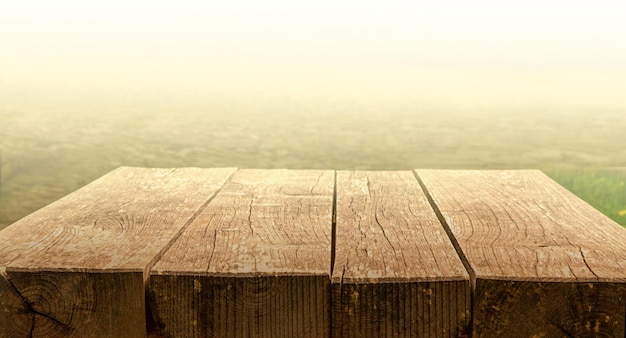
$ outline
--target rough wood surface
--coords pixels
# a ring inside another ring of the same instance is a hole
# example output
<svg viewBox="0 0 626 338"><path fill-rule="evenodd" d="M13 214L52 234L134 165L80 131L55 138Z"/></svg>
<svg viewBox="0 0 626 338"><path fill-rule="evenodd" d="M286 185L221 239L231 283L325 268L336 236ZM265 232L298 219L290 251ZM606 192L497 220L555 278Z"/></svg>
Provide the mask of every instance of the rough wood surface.
<svg viewBox="0 0 626 338"><path fill-rule="evenodd" d="M626 308L626 230L536 170L506 171L462 171L418 170L417 173L462 253L475 285L473 312L473 337L511 336L528 337L623 337Z"/></svg>
<svg viewBox="0 0 626 338"><path fill-rule="evenodd" d="M467 325L470 317L470 288L469 277L460 259L412 172L341 172L337 173L336 242L335 262L332 278L332 306L333 337L457 337Z"/></svg>
<svg viewBox="0 0 626 338"><path fill-rule="evenodd" d="M334 171L239 170L210 204L203 210L153 268L149 286L150 307L165 336L198 337L329 337L329 282Z"/></svg>
<svg viewBox="0 0 626 338"><path fill-rule="evenodd" d="M0 337L100 337L105 336L146 337L145 289L144 284L150 267L184 227L225 182L236 169L151 169L122 167L75 192L11 225L0 233Z"/></svg>

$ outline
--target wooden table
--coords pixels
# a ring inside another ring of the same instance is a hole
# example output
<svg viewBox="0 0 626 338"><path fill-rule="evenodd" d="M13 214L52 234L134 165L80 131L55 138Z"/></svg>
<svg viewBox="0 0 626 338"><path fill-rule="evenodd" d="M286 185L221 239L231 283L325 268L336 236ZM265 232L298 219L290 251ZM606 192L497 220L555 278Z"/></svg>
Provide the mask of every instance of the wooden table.
<svg viewBox="0 0 626 338"><path fill-rule="evenodd" d="M448 170L375 171L211 169L154 169L122 167L0 231L0 337L292 337L624 337L626 308L626 230L603 215L536 170L458 171Z"/></svg>

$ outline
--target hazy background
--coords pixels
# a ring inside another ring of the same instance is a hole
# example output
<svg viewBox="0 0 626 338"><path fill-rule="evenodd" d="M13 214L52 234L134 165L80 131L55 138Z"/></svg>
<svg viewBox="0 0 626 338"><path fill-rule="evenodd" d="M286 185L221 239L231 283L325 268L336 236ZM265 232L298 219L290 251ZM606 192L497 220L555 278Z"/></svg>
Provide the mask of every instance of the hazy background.
<svg viewBox="0 0 626 338"><path fill-rule="evenodd" d="M0 1L0 228L45 205L121 165L283 168L383 169L440 168L539 168L618 222L626 226L626 33L625 6L616 1L558 1L526 1L513 5L498 1L342 1L319 1L303 4L287 1L169 1L109 1L98 4L82 1Z"/></svg>

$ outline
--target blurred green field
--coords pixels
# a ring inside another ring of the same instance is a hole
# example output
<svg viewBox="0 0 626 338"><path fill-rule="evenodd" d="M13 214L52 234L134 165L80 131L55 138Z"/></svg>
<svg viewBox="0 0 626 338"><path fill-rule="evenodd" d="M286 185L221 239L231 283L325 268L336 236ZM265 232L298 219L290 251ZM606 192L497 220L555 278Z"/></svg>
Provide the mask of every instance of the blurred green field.
<svg viewBox="0 0 626 338"><path fill-rule="evenodd" d="M626 226L626 168L619 168L591 169L548 169L544 170L549 176L597 209L621 225Z"/></svg>
<svg viewBox="0 0 626 338"><path fill-rule="evenodd" d="M389 170L420 168L460 168L475 169L538 168L615 221L626 226L626 115L620 112L526 113L516 111L473 114L389 105L361 107L356 104L323 103L302 105L295 102L252 102L248 104L230 102L173 112L156 108L146 112L118 109L79 111L23 111L6 108L0 111L0 151L2 158L0 197L0 228L73 191L121 165L156 167L217 167L234 166L242 168L319 168Z"/></svg>

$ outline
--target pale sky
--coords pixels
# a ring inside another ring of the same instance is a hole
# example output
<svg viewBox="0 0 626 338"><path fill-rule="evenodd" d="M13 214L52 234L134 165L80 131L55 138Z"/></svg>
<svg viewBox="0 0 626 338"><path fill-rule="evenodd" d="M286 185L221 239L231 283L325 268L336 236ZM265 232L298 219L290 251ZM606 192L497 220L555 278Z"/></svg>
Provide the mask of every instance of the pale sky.
<svg viewBox="0 0 626 338"><path fill-rule="evenodd" d="M157 96L163 102L199 101L227 97L238 99L295 98L304 102L322 99L416 104L425 103L462 109L497 109L510 106L603 109L626 109L626 5L624 1L312 1L106 1L0 1L0 109L77 105L81 102L107 104L119 101L141 106Z"/></svg>

